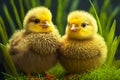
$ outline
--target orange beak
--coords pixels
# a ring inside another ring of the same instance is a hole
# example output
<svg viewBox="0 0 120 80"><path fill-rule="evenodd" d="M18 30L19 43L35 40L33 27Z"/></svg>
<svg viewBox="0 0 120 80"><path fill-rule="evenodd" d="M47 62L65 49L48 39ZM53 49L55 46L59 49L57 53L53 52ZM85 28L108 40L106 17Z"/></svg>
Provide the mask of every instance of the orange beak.
<svg viewBox="0 0 120 80"><path fill-rule="evenodd" d="M73 31L77 31L78 29L78 27L74 24L72 24L70 30Z"/></svg>
<svg viewBox="0 0 120 80"><path fill-rule="evenodd" d="M50 26L50 25L48 21L44 21L42 25L43 28L46 28Z"/></svg>

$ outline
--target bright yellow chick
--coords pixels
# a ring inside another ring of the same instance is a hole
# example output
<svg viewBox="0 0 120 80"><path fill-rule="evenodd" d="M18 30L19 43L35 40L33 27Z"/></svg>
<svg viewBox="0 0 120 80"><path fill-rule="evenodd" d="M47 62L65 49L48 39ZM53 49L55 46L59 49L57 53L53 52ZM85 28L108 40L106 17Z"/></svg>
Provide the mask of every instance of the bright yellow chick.
<svg viewBox="0 0 120 80"><path fill-rule="evenodd" d="M83 73L92 69L99 67L105 62L107 55L107 48L104 39L97 33L98 29L96 21L93 16L89 13L85 11L81 11L77 10L75 11L74 11L69 14L67 19L68 23L67 28L66 26L66 31L65 35L61 38L61 42L62 44L60 50L60 63L62 64L63 68L67 70L68 72L73 73Z"/></svg>
<svg viewBox="0 0 120 80"><path fill-rule="evenodd" d="M54 26L52 22L52 15L49 9L45 7L38 7L31 9L26 15L24 21L24 29L20 31L20 30L15 33L14 34L11 38L8 46L8 50L13 59L13 60L18 67L23 71L27 73L39 73L47 71L49 69L55 65L57 61L57 55L58 57L57 49L58 49L60 45L60 41L59 40L60 36L57 30Z"/></svg>

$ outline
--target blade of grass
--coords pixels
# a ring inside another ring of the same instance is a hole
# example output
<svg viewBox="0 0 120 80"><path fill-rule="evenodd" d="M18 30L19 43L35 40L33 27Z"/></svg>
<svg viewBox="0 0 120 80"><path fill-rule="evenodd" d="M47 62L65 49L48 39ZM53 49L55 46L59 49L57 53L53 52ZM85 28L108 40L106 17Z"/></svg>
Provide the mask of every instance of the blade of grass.
<svg viewBox="0 0 120 80"><path fill-rule="evenodd" d="M41 4L41 0L36 0L36 6L40 6Z"/></svg>
<svg viewBox="0 0 120 80"><path fill-rule="evenodd" d="M97 2L99 1L95 0L93 2L93 3L95 7L97 12L99 11L99 7ZM95 15L94 12L93 8L91 7L93 6L90 6L89 11L91 13L94 15Z"/></svg>
<svg viewBox="0 0 120 80"><path fill-rule="evenodd" d="M103 29L103 33L105 40L109 40L107 39L111 28L111 24L113 20L113 19L119 10L119 8L116 8L111 14L108 19L108 17L106 18L108 20L105 21L104 21L105 19L103 20L104 22L102 22L106 25L102 26L105 27ZM106 24L106 23L107 23L108 24ZM114 28L114 30L115 30L115 29Z"/></svg>
<svg viewBox="0 0 120 80"><path fill-rule="evenodd" d="M108 19L108 15L105 11L101 13L99 18L100 20L103 33L103 36L106 36L104 35L106 32L106 24ZM104 33L104 31L105 31L105 32Z"/></svg>
<svg viewBox="0 0 120 80"><path fill-rule="evenodd" d="M19 4L21 13L21 20L23 20L25 15L23 4L23 0L19 0Z"/></svg>
<svg viewBox="0 0 120 80"><path fill-rule="evenodd" d="M8 38L5 26L4 22L1 16L0 17L0 36L1 34L3 44L7 44L8 42Z"/></svg>
<svg viewBox="0 0 120 80"><path fill-rule="evenodd" d="M67 22L67 16L70 10L68 9L69 7L70 1L68 0L64 0L63 3L63 7L64 7L62 11L62 15L65 17L62 17L63 22L62 20L63 26L62 25L63 28L63 33L62 34L66 33L65 32L65 30Z"/></svg>
<svg viewBox="0 0 120 80"><path fill-rule="evenodd" d="M100 15L103 11L104 13L107 7L108 9L108 5L110 4L110 1L108 0L104 0L104 2L102 6L102 10L101 8Z"/></svg>
<svg viewBox="0 0 120 80"><path fill-rule="evenodd" d="M12 32L14 32L16 29L15 25L9 13L7 6L4 4L3 5L3 9L6 17L9 22Z"/></svg>
<svg viewBox="0 0 120 80"><path fill-rule="evenodd" d="M8 74L12 74L7 63L4 61L3 65L6 73ZM5 59L4 57L3 59Z"/></svg>
<svg viewBox="0 0 120 80"><path fill-rule="evenodd" d="M117 37L115 37L112 43L110 48L109 49L108 53L109 53L107 57L106 64L110 66L110 64L111 66L114 60L115 54L117 50L118 46L120 42L120 36Z"/></svg>
<svg viewBox="0 0 120 80"><path fill-rule="evenodd" d="M30 0L33 8L34 6L35 8L36 4L35 0Z"/></svg>
<svg viewBox="0 0 120 80"><path fill-rule="evenodd" d="M32 7L36 7L36 6L40 5L40 1L38 0L30 0L32 5Z"/></svg>
<svg viewBox="0 0 120 80"><path fill-rule="evenodd" d="M48 7L49 8L50 8L52 0L45 0L44 6Z"/></svg>
<svg viewBox="0 0 120 80"><path fill-rule="evenodd" d="M7 50L7 47L4 45L0 43L0 47L3 53L4 61L7 67L8 68L9 68L10 73L9 74L16 76L18 76L18 74L14 64L12 60L10 55L9 54Z"/></svg>
<svg viewBox="0 0 120 80"><path fill-rule="evenodd" d="M112 23L111 29L110 29L106 39L108 40L106 40L107 42L108 50L109 48L110 47L115 36L116 23L116 20L114 20L113 25Z"/></svg>
<svg viewBox="0 0 120 80"><path fill-rule="evenodd" d="M104 0L101 8L99 16L100 14L100 20L103 34L102 36L105 38L106 41L107 33L108 32L110 31L107 31L106 27L106 23L108 23L108 19L109 13L110 7L109 9L110 5L110 1L109 0L105 0L105 2ZM109 7L108 8L108 6L109 6Z"/></svg>
<svg viewBox="0 0 120 80"><path fill-rule="evenodd" d="M106 30L109 30L110 28L111 23L116 14L120 11L120 6L117 7L113 10L115 11L113 11L108 19L107 23L108 23L106 26Z"/></svg>
<svg viewBox="0 0 120 80"><path fill-rule="evenodd" d="M5 73L2 72L3 75L7 78L8 77L12 77L12 75Z"/></svg>
<svg viewBox="0 0 120 80"><path fill-rule="evenodd" d="M110 32L107 30L106 23L108 23L109 25L108 21L109 20L108 17L112 14L109 14L109 10L111 10L110 5L111 7L110 1L108 0L104 0L102 7L100 11L100 16L101 26L102 24L103 35L105 38L106 40L107 35L106 37L106 32ZM111 25L112 24L110 24L110 25ZM109 27L110 27L111 26L109 26Z"/></svg>
<svg viewBox="0 0 120 80"><path fill-rule="evenodd" d="M63 68L59 62L56 63L58 64L54 65L56 66L47 71L51 74L55 74L56 76L60 76L61 74L61 76L65 74L66 72Z"/></svg>
<svg viewBox="0 0 120 80"><path fill-rule="evenodd" d="M64 33L63 31L62 18L63 17L62 14L62 9L63 11L62 6L62 2L63 1L59 0L58 1L57 14L56 21L58 29L61 35Z"/></svg>
<svg viewBox="0 0 120 80"><path fill-rule="evenodd" d="M64 0L63 3L64 8L65 10L68 6L70 1L68 0Z"/></svg>
<svg viewBox="0 0 120 80"><path fill-rule="evenodd" d="M110 33L106 33L108 34L106 38L106 42L108 47L108 55L106 63L109 65L111 65L114 59L117 48L119 44L119 36L117 40L117 36L116 38L115 36L116 22L116 20L114 20L114 21L109 32ZM114 39L114 37L115 37L115 38ZM115 46L115 44L116 44L116 45Z"/></svg>
<svg viewBox="0 0 120 80"><path fill-rule="evenodd" d="M40 0L30 0L30 2L32 6L30 7L35 7L41 5L40 2Z"/></svg>
<svg viewBox="0 0 120 80"><path fill-rule="evenodd" d="M24 0L25 6L27 9L27 10L31 8L31 5L30 0Z"/></svg>
<svg viewBox="0 0 120 80"><path fill-rule="evenodd" d="M18 14L17 8L16 7L14 3L14 0L10 0L11 4L12 5L15 16L17 24L18 24L18 28L20 29L24 28L22 26L22 23Z"/></svg>
<svg viewBox="0 0 120 80"><path fill-rule="evenodd" d="M76 9L78 5L80 0L74 0L70 9L70 11L72 11Z"/></svg>
<svg viewBox="0 0 120 80"><path fill-rule="evenodd" d="M89 0L90 3L94 11L95 15L95 16L97 20L99 31L100 34L103 35L102 30L102 28L99 17L98 16L97 12L91 0Z"/></svg>

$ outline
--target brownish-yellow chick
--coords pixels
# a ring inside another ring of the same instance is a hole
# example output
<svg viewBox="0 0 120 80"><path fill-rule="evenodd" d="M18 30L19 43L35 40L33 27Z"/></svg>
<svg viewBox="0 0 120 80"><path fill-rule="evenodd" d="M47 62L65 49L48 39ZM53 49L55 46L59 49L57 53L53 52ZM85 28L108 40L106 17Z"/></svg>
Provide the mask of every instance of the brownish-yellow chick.
<svg viewBox="0 0 120 80"><path fill-rule="evenodd" d="M68 20L67 18L68 24L66 28L66 32L65 35L61 38L61 42L62 44L60 50L60 63L62 64L63 68L67 70L68 72L73 73L83 73L92 69L99 67L105 62L107 54L107 48L104 40L97 32L97 25L96 21L93 16L89 13L85 11L81 11L77 10L72 12L68 15Z"/></svg>
<svg viewBox="0 0 120 80"><path fill-rule="evenodd" d="M12 36L8 45L8 50L13 59L13 60L18 67L23 71L27 73L39 73L47 71L49 69L55 65L57 61L57 57L58 55L57 51L60 45L60 41L59 40L60 36L57 30L54 26L52 22L52 15L49 9L45 7L38 7L31 9L26 15L24 21L24 29L18 31Z"/></svg>

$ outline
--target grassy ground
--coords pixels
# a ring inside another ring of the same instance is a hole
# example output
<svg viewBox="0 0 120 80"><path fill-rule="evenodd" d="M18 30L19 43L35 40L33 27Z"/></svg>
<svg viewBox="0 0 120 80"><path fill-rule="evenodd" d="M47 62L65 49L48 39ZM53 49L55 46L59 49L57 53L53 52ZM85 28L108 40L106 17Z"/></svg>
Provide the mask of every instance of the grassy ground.
<svg viewBox="0 0 120 80"><path fill-rule="evenodd" d="M51 74L56 76L54 78L52 78L52 80L66 80L67 79L67 80L120 80L120 68L118 68L114 66L107 66L107 65L105 65L101 67L90 71L90 72L87 72L83 74L73 74L72 76L69 76L70 74L68 74L69 73L63 70L63 69L60 64L57 64L57 65L48 71ZM4 73L6 80L29 80L29 77L22 73L19 76L15 77L14 76ZM42 73L40 74L41 73L33 74L35 78L39 78L40 80L46 80L46 78L45 75L43 74ZM68 75L69 77L67 77Z"/></svg>

